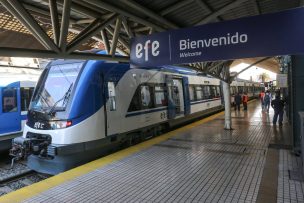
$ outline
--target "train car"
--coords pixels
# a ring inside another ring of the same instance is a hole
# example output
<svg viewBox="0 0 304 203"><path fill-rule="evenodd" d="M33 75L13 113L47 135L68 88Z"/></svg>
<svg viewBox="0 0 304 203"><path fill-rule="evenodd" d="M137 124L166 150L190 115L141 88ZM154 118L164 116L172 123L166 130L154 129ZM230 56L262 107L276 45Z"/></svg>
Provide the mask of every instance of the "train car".
<svg viewBox="0 0 304 203"><path fill-rule="evenodd" d="M0 124L1 122L0 129L0 151L7 150L11 148L11 142L14 137L20 136L26 121L27 113L28 108L30 101L36 82L32 81L18 81L9 84L5 86L0 87Z"/></svg>
<svg viewBox="0 0 304 203"><path fill-rule="evenodd" d="M194 71L184 68L170 66L139 68L130 68L130 64L90 60L86 61L70 60L58 60L52 62L42 73L32 98L28 114L28 120L24 129L23 136L15 139L10 153L17 158L26 156L29 168L43 173L56 174L91 160L95 159L117 147L147 139L156 135L167 129L190 121L194 119L223 109L221 95L220 80L209 77L200 76Z"/></svg>
<svg viewBox="0 0 304 203"><path fill-rule="evenodd" d="M257 98L259 94L263 89L264 91L264 85L260 83L243 80L237 79L239 80L236 80L232 81L230 88L231 96L231 104L234 105L234 96L238 93L242 95L242 94L246 92L249 98L249 100Z"/></svg>

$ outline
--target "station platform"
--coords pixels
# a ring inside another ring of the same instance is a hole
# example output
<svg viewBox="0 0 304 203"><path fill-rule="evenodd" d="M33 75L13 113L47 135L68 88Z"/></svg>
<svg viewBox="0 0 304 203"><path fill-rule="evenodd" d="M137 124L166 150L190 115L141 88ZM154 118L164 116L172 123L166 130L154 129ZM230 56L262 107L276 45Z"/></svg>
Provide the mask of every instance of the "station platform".
<svg viewBox="0 0 304 203"><path fill-rule="evenodd" d="M89 163L1 197L0 202L95 202L243 202L304 202L304 183L298 175L302 160L291 153L291 137L289 125L285 122L282 127L272 125L273 109L268 113L262 111L258 101L254 101L249 104L248 111L232 111L232 123L234 130L228 131L223 129L224 123L223 112L217 114L185 126L160 136Z"/></svg>

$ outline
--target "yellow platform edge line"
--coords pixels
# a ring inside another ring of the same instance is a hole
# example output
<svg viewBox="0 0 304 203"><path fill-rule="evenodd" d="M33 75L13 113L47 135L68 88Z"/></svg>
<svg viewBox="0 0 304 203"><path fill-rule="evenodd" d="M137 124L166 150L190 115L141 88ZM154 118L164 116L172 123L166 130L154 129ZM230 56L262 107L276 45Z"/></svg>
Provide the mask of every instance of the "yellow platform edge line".
<svg viewBox="0 0 304 203"><path fill-rule="evenodd" d="M88 163L57 175L39 182L33 184L7 194L0 197L0 203L17 203L37 195L51 188L78 177L94 170L102 167L114 162L122 159L128 156L166 140L180 133L202 124L212 120L219 116L224 114L224 111L218 113L202 119L167 133L146 141L119 151Z"/></svg>

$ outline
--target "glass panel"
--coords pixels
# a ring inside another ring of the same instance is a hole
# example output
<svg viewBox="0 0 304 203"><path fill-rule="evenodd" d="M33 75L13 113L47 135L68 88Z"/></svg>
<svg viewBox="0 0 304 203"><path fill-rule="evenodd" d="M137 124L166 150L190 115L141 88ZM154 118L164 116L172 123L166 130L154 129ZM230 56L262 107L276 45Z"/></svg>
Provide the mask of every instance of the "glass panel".
<svg viewBox="0 0 304 203"><path fill-rule="evenodd" d="M21 111L28 111L28 110L30 103L31 98L33 93L34 88L21 88Z"/></svg>
<svg viewBox="0 0 304 203"><path fill-rule="evenodd" d="M190 85L192 86L189 86L189 93L190 101L194 101L195 99L195 91L194 86Z"/></svg>
<svg viewBox="0 0 304 203"><path fill-rule="evenodd" d="M2 93L3 97L2 98L2 105L3 113L12 112L17 112L17 92L16 88L3 88Z"/></svg>
<svg viewBox="0 0 304 203"><path fill-rule="evenodd" d="M155 86L155 105L158 106L166 106L167 104L167 100L166 102L165 96L164 87L160 86Z"/></svg>
<svg viewBox="0 0 304 203"><path fill-rule="evenodd" d="M151 97L150 93L149 86L141 86L141 102L143 107L149 107L151 103Z"/></svg>
<svg viewBox="0 0 304 203"><path fill-rule="evenodd" d="M108 91L109 99L110 107L110 111L115 111L116 109L116 98L115 87L114 82L108 82Z"/></svg>
<svg viewBox="0 0 304 203"><path fill-rule="evenodd" d="M55 65L51 67L42 82L40 88L39 86L36 94L35 92L35 99L34 97L31 104L31 108L39 109L43 109L64 110L66 106L73 87L81 69L83 63L76 63L72 64Z"/></svg>
<svg viewBox="0 0 304 203"><path fill-rule="evenodd" d="M208 86L203 86L204 98L205 99L210 99L211 95L210 91L210 87Z"/></svg>
<svg viewBox="0 0 304 203"><path fill-rule="evenodd" d="M216 96L217 98L220 97L220 87L218 86L216 86L217 92Z"/></svg>
<svg viewBox="0 0 304 203"><path fill-rule="evenodd" d="M202 87L201 86L197 86L195 87L196 91L196 99L198 100L202 100L203 98L202 91Z"/></svg>

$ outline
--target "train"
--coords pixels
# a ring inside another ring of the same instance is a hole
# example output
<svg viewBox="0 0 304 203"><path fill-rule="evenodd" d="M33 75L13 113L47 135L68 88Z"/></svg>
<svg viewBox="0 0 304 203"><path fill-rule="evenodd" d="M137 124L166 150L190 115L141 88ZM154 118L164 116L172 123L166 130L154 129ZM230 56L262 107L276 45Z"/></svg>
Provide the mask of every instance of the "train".
<svg viewBox="0 0 304 203"><path fill-rule="evenodd" d="M14 138L22 135L23 128L25 124L27 117L27 112L30 102L33 91L39 76L41 72L40 70L30 70L26 68L14 68L6 66L1 66L0 69L0 152L4 152L8 151L11 147L11 143Z"/></svg>
<svg viewBox="0 0 304 203"><path fill-rule="evenodd" d="M22 137L15 138L12 145L11 154L14 158L26 157L28 167L41 173L56 174L95 159L110 152L114 149L124 146L128 146L158 135L167 130L203 116L223 110L223 100L220 80L206 76L202 76L190 69L172 66L133 68L127 63L120 63L95 60L57 60L50 63L43 72L33 94L28 113L28 119L24 129ZM254 83L248 83L247 90L253 97L258 95L261 88ZM237 81L231 87L239 87Z"/></svg>

